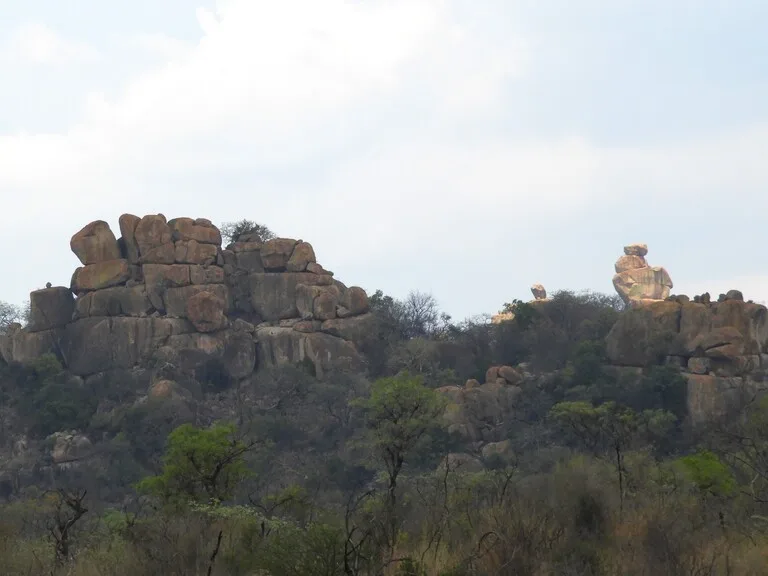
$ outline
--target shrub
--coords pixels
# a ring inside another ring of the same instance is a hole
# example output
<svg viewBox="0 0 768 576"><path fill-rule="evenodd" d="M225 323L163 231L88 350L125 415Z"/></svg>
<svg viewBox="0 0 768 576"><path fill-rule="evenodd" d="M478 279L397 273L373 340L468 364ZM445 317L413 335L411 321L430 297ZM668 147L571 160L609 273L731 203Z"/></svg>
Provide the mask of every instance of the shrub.
<svg viewBox="0 0 768 576"><path fill-rule="evenodd" d="M250 234L256 234L263 243L277 236L267 226L248 220L244 219L236 222L227 222L222 224L220 229L223 237L227 243L236 242L241 235Z"/></svg>

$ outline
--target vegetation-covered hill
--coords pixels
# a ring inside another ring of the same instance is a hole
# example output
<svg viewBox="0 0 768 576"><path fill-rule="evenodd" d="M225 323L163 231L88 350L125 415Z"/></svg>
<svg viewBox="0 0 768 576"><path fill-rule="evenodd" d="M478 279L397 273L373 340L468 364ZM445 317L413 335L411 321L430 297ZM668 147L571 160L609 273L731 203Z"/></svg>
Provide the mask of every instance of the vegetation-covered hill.
<svg viewBox="0 0 768 576"><path fill-rule="evenodd" d="M767 574L768 405L757 392L727 418L694 427L688 414L686 379L659 354L637 369L611 366L606 356L606 337L623 311L616 297L559 292L546 302L509 304L515 321L491 324L482 319L454 324L426 294L414 293L402 302L377 292L369 300L375 323L360 345L367 359L367 374L338 371L319 379L307 363L261 370L238 382L213 361L191 371L171 362L83 379L65 371L54 355L0 367L0 574L145 575L548 575Z"/></svg>

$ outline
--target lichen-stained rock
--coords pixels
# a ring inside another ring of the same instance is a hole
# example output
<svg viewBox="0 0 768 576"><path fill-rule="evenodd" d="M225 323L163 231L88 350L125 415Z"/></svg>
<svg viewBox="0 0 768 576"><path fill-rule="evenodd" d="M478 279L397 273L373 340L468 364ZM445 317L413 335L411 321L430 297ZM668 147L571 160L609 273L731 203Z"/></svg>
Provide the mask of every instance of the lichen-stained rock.
<svg viewBox="0 0 768 576"><path fill-rule="evenodd" d="M369 309L369 302L367 294L363 288L356 286L352 286L344 290L340 300L340 304L349 311L350 315L365 314Z"/></svg>
<svg viewBox="0 0 768 576"><path fill-rule="evenodd" d="M200 219L194 220L190 218L183 217L172 219L167 223L172 232L172 238L174 242L181 240L193 240L200 243L220 246L222 241L221 233L218 228L211 224L210 221Z"/></svg>
<svg viewBox="0 0 768 576"><path fill-rule="evenodd" d="M210 291L204 290L192 295L187 302L187 317L199 332L213 332L221 329L227 325L227 319L224 313L226 307L225 300L214 293Z"/></svg>
<svg viewBox="0 0 768 576"><path fill-rule="evenodd" d="M145 317L154 309L143 284L131 287L119 286L87 293L79 297L75 302L75 308L74 319L103 316L128 316Z"/></svg>
<svg viewBox="0 0 768 576"><path fill-rule="evenodd" d="M45 354L50 353L61 356L62 345L65 329L57 328L53 329L35 332L18 329L3 338L2 351L5 362L17 362L24 363L35 359Z"/></svg>
<svg viewBox="0 0 768 576"><path fill-rule="evenodd" d="M264 272L264 267L262 261L260 250L255 250L253 251L243 251L234 253L234 266L239 269L249 272Z"/></svg>
<svg viewBox="0 0 768 576"><path fill-rule="evenodd" d="M739 331L744 338L746 354L758 354L765 350L768 340L768 309L763 305L745 302L733 299L711 305L712 315L712 329L730 326Z"/></svg>
<svg viewBox="0 0 768 576"><path fill-rule="evenodd" d="M630 256L637 256L642 257L646 256L648 252L648 248L646 244L637 243L624 246L624 254Z"/></svg>
<svg viewBox="0 0 768 576"><path fill-rule="evenodd" d="M615 264L615 272L619 274L630 270L649 267L644 257L635 255L624 255L617 260Z"/></svg>
<svg viewBox="0 0 768 576"><path fill-rule="evenodd" d="M206 284L223 284L225 281L224 269L219 266L211 266L189 265L189 275L191 283L195 285Z"/></svg>
<svg viewBox="0 0 768 576"><path fill-rule="evenodd" d="M132 272L127 260L123 259L117 259L84 266L77 269L72 278L71 290L76 294L87 292L124 284L131 278Z"/></svg>
<svg viewBox="0 0 768 576"><path fill-rule="evenodd" d="M364 314L342 319L340 318L327 320L321 323L321 331L350 341L357 344L362 342L373 333L376 326L376 317L370 313Z"/></svg>
<svg viewBox="0 0 768 576"><path fill-rule="evenodd" d="M310 262L307 266L306 271L314 274L323 275L334 276L333 272L329 271L325 269L319 264L315 262Z"/></svg>
<svg viewBox="0 0 768 576"><path fill-rule="evenodd" d="M191 285L190 272L190 266L183 264L144 264L142 267L145 284L152 290L174 287L181 287Z"/></svg>
<svg viewBox="0 0 768 576"><path fill-rule="evenodd" d="M319 286L299 284L296 288L296 305L299 317L303 319L307 319L328 320L336 317L336 309L338 302L338 290L334 285L326 286Z"/></svg>
<svg viewBox="0 0 768 576"><path fill-rule="evenodd" d="M265 242L261 247L260 252L264 269L268 271L281 271L286 270L287 264L298 242L297 240L285 238L277 238Z"/></svg>
<svg viewBox="0 0 768 576"><path fill-rule="evenodd" d="M616 274L613 278L613 283L616 290L625 303L630 305L641 304L646 301L663 300L669 297L673 284L666 270L661 267L649 267L644 258L648 251L646 244L632 244L624 247L624 255L618 259L615 265Z"/></svg>
<svg viewBox="0 0 768 576"><path fill-rule="evenodd" d="M163 295L164 308L167 316L180 318L187 317L187 304L190 299L200 292L211 292L221 300L224 304L224 313L226 314L230 309L230 295L228 287L223 284L213 284L211 285L192 285L184 287L174 288L170 288L165 291Z"/></svg>
<svg viewBox="0 0 768 576"><path fill-rule="evenodd" d="M709 357L735 357L745 354L745 338L739 330L732 326L724 326L703 333L693 341L694 350L703 354Z"/></svg>
<svg viewBox="0 0 768 576"><path fill-rule="evenodd" d="M297 306L297 286L301 284L313 286L330 286L334 283L332 277L307 273L254 273L249 275L251 302L254 311L265 321L272 321L290 318L298 318L299 314Z"/></svg>
<svg viewBox="0 0 768 576"><path fill-rule="evenodd" d="M53 287L31 292L30 297L30 303L29 318L26 330L30 332L37 332L62 327L72 320L75 307L75 302L71 289L64 287Z"/></svg>
<svg viewBox="0 0 768 576"><path fill-rule="evenodd" d="M175 243L175 262L180 263L206 265L216 264L219 251L219 247L215 245L201 243L195 240L180 240Z"/></svg>
<svg viewBox="0 0 768 576"><path fill-rule="evenodd" d="M124 257L132 264L138 264L140 260L139 247L135 237L136 230L141 218L132 214L124 214L119 217L119 224L123 246L125 251Z"/></svg>
<svg viewBox="0 0 768 576"><path fill-rule="evenodd" d="M82 264L87 265L112 260L116 260L121 258L121 256L116 238L109 226L105 221L98 220L90 223L72 236L70 243L71 248Z"/></svg>
<svg viewBox="0 0 768 576"><path fill-rule="evenodd" d="M687 403L688 413L692 423L695 426L705 425L718 419L725 418L735 413L755 392L756 386L754 382L738 377L725 378L711 375L691 374L683 374L687 382Z"/></svg>
<svg viewBox="0 0 768 576"><path fill-rule="evenodd" d="M289 259L286 264L286 270L289 272L304 272L309 264L316 262L316 259L314 251L311 245L307 242L301 241L296 244Z"/></svg>
<svg viewBox="0 0 768 576"><path fill-rule="evenodd" d="M149 249L146 253L142 253L140 260L141 263L172 264L176 261L176 249L174 243L168 243Z"/></svg>
<svg viewBox="0 0 768 576"><path fill-rule="evenodd" d="M313 317L318 320L323 321L332 319L336 317L336 311L338 303L338 298L336 294L329 290L323 292L315 298L313 306Z"/></svg>
<svg viewBox="0 0 768 576"><path fill-rule="evenodd" d="M120 368L127 369L144 363L174 335L183 334L194 331L194 327L186 320L162 318L94 317L77 320L67 325L63 332L62 345L67 366L72 373L83 376Z"/></svg>
<svg viewBox="0 0 768 576"><path fill-rule="evenodd" d="M297 332L291 328L269 327L264 327L256 329L255 336L258 343L259 357L259 366L274 367L289 365L294 366L308 359L314 365L316 376L321 379L331 371L360 371L363 366L363 360L356 348L351 342L319 332L311 333Z"/></svg>
<svg viewBox="0 0 768 576"><path fill-rule="evenodd" d="M613 281L614 286L619 295L628 303L639 300L664 300L669 296L673 283L667 271L661 267L648 267L629 270L615 275Z"/></svg>
<svg viewBox="0 0 768 576"><path fill-rule="evenodd" d="M139 251L140 256L144 257L149 251L155 248L172 243L172 233L164 216L160 215L146 215L140 219L135 228L134 235Z"/></svg>

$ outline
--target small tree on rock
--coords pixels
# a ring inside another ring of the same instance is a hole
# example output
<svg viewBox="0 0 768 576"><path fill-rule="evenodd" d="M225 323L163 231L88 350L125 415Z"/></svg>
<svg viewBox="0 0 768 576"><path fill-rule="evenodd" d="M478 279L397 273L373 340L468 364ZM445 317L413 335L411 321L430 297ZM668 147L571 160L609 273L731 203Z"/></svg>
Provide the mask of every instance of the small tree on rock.
<svg viewBox="0 0 768 576"><path fill-rule="evenodd" d="M255 235L261 242L265 242L276 237L275 233L266 226L246 219L235 222L226 222L222 224L220 229L222 236L228 244L237 241L242 235Z"/></svg>

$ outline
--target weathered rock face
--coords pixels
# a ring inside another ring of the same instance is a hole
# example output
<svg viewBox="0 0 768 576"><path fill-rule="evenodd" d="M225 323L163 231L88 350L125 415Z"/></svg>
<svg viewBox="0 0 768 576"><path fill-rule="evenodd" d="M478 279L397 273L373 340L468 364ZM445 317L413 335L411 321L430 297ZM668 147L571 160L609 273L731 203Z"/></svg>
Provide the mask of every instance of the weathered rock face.
<svg viewBox="0 0 768 576"><path fill-rule="evenodd" d="M259 237L242 237L222 251L220 231L207 219L177 218L168 221L162 214L140 217L125 213L119 220L121 237L118 241L105 221L95 221L72 236L71 247L83 265L74 272L70 288L49 288L31 293L31 320L26 328L15 327L0 337L0 354L6 362L30 360L50 351L58 355L72 373L83 376L146 365L154 359L176 362L181 366L194 367L212 358L221 360L232 379L247 378L260 364L267 367L310 361L319 377L333 370L360 370L364 364L356 346L374 326L365 290L343 285L318 263L312 245L301 240L279 238L263 243Z"/></svg>
<svg viewBox="0 0 768 576"><path fill-rule="evenodd" d="M67 323L71 321L75 306L73 295L69 289L62 287L53 287L35 291L30 294L30 318L26 329L30 332L36 332L64 327Z"/></svg>
<svg viewBox="0 0 768 576"><path fill-rule="evenodd" d="M614 365L639 367L650 365L666 357L682 367L688 381L688 406L692 420L697 423L726 414L734 405L742 391L752 387L751 374L760 369L768 368L768 309L761 305L734 299L704 303L698 296L692 303L688 298L674 296L662 301L649 301L637 303L621 315L605 339L608 358Z"/></svg>
<svg viewBox="0 0 768 576"><path fill-rule="evenodd" d="M649 267L645 259L648 250L645 244L633 244L624 247L625 255L618 259L615 265L616 274L613 279L614 287L626 304L631 305L648 300L665 300L669 295L673 284L666 270L661 267Z"/></svg>
<svg viewBox="0 0 768 576"><path fill-rule="evenodd" d="M259 362L261 366L274 367L285 365L293 365L306 361L311 362L314 367L316 375L321 377L328 372L342 370L353 371L362 369L363 361L355 346L351 342L323 333L305 333L297 331L292 328L270 327L264 327L256 329L256 338L259 343Z"/></svg>
<svg viewBox="0 0 768 576"><path fill-rule="evenodd" d="M111 260L116 260L121 258L120 252L116 238L107 223L103 221L96 221L87 225L73 236L70 242L71 249L84 265L95 264Z"/></svg>
<svg viewBox="0 0 768 576"><path fill-rule="evenodd" d="M199 332L213 332L221 329L227 324L227 319L224 314L225 308L225 301L212 292L204 290L190 297L187 301L187 315L192 323Z"/></svg>

